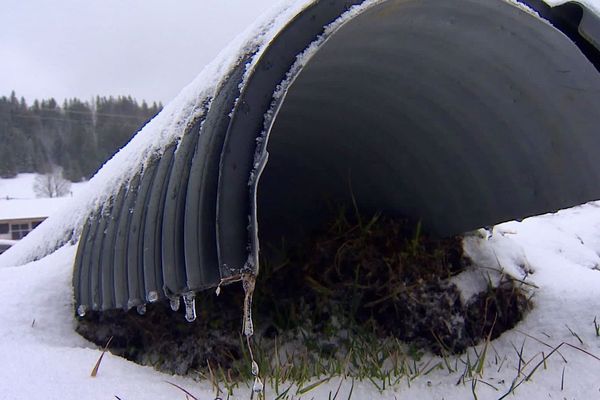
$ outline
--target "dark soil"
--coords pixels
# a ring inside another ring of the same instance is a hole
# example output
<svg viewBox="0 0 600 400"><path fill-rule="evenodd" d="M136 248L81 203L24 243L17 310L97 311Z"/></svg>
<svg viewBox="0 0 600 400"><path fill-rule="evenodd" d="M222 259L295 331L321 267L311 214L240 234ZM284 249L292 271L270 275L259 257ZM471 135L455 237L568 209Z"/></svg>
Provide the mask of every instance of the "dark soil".
<svg viewBox="0 0 600 400"><path fill-rule="evenodd" d="M275 266L263 259L254 297L254 319L258 343L270 343L269 339L278 338L279 343L294 338L317 344L321 356L335 356L347 352L351 342L346 339L354 335L371 335L378 338L395 337L416 347L439 353L458 353L488 337L494 338L517 324L530 305L526 295L510 281L505 280L497 287L490 287L463 305L458 288L448 280L469 266L470 262L463 254L461 236L438 240L421 233L420 225L404 219L377 216L359 221L342 214L304 245L286 250L287 260ZM134 311L126 313L119 311L89 314L79 320L77 331L92 342L103 346L112 335L111 351L139 363L152 365L161 370L181 374L205 370L207 361L236 375L236 366L246 353L241 338L243 292L240 284L224 287L218 298L213 291L198 293L196 299L198 319L192 323L186 322L182 311L172 312L167 302L149 304L145 315L141 316Z"/></svg>

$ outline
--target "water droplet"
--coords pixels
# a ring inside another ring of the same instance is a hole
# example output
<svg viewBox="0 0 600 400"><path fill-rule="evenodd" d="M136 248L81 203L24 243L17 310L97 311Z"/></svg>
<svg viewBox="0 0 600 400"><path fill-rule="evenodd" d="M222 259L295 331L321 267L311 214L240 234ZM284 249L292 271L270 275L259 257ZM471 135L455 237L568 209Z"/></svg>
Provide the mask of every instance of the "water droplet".
<svg viewBox="0 0 600 400"><path fill-rule="evenodd" d="M84 305L79 305L77 309L77 315L78 313L79 317L83 317L85 316L87 311L87 307Z"/></svg>
<svg viewBox="0 0 600 400"><path fill-rule="evenodd" d="M170 307L172 310L173 311L178 311L180 306L180 300L178 296L174 296L169 298L170 302Z"/></svg>
<svg viewBox="0 0 600 400"><path fill-rule="evenodd" d="M253 322L252 318L251 311L248 311L245 317L244 324L244 335L248 337L249 337L253 336L254 332Z"/></svg>
<svg viewBox="0 0 600 400"><path fill-rule="evenodd" d="M150 291L147 296L148 301L152 303L158 301L159 297L159 295L157 291Z"/></svg>
<svg viewBox="0 0 600 400"><path fill-rule="evenodd" d="M221 287L220 285L216 288L215 292L216 296L219 296L221 292Z"/></svg>
<svg viewBox="0 0 600 400"><path fill-rule="evenodd" d="M129 310L138 305L138 302L130 299L127 303L127 310Z"/></svg>
<svg viewBox="0 0 600 400"><path fill-rule="evenodd" d="M253 376L258 376L259 372L259 368L257 363L254 361L252 361L252 368L251 372Z"/></svg>
<svg viewBox="0 0 600 400"><path fill-rule="evenodd" d="M253 387L252 390L256 393L260 393L263 391L264 387L264 386L260 378L257 376L254 381Z"/></svg>
<svg viewBox="0 0 600 400"><path fill-rule="evenodd" d="M137 311L139 315L144 315L146 312L146 304L141 304L137 306Z"/></svg>
<svg viewBox="0 0 600 400"><path fill-rule="evenodd" d="M196 317L195 300L195 296L194 292L189 292L185 294L184 293L183 298L185 306L185 317L188 322L192 322L195 321Z"/></svg>

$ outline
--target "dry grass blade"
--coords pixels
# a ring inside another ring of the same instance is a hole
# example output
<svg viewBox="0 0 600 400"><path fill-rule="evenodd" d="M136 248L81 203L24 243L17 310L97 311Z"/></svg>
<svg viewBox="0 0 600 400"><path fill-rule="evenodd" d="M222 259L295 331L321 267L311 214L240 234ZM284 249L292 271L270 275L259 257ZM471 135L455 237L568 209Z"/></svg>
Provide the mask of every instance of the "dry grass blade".
<svg viewBox="0 0 600 400"><path fill-rule="evenodd" d="M104 347L101 354L98 359L92 371L90 376L92 377L96 377L102 360L113 338L112 336L111 336Z"/></svg>
<svg viewBox="0 0 600 400"><path fill-rule="evenodd" d="M188 391L180 386L176 384L169 381L164 381L167 383L173 386L181 391L186 394L186 397L189 397L194 400L198 400L198 398L197 398Z"/></svg>

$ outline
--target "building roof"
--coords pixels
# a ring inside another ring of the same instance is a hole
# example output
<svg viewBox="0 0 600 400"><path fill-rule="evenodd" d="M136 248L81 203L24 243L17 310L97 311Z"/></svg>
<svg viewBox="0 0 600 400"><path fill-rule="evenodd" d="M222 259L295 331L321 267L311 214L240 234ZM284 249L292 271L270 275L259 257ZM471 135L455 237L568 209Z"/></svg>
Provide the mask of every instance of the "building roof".
<svg viewBox="0 0 600 400"><path fill-rule="evenodd" d="M4 199L0 199L0 221L6 220L25 219L46 218L60 209L72 199L71 197L64 197L60 198L50 198L28 199L14 199L8 200Z"/></svg>

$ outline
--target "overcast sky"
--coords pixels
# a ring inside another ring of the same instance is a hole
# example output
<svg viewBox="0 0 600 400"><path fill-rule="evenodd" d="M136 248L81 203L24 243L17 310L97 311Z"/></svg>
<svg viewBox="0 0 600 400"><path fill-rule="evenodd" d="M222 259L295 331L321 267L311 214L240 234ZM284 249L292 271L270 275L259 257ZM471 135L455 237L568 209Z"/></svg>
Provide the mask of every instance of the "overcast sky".
<svg viewBox="0 0 600 400"><path fill-rule="evenodd" d="M77 97L88 101L95 95L130 95L139 100L167 102L179 93L226 44L279 0L0 0L0 96L9 96L11 89L30 102L34 99L54 97L61 103L64 98Z"/></svg>

